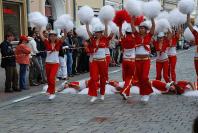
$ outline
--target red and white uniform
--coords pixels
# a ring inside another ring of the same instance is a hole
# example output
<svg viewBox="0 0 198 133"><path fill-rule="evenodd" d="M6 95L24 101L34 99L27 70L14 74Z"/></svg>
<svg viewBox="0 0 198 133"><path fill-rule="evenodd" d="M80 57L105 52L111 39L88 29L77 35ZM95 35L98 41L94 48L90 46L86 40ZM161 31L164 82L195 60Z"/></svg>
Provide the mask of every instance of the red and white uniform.
<svg viewBox="0 0 198 133"><path fill-rule="evenodd" d="M56 76L59 66L59 51L61 47L61 45L64 43L60 40L58 40L55 42L55 46L52 46L52 45L47 38L44 42L45 47L47 52L46 63L46 72L48 84L48 87L47 92L50 94L54 94L55 92L55 82Z"/></svg>
<svg viewBox="0 0 198 133"><path fill-rule="evenodd" d="M152 93L153 91L150 84L149 79L150 64L151 62L149 57L150 51L150 43L152 38L152 34L151 33L147 33L144 37L140 36L139 33L136 32L135 35L136 45L136 57L135 64L136 66L135 77L138 81L138 85L140 89L140 95L148 95Z"/></svg>
<svg viewBox="0 0 198 133"><path fill-rule="evenodd" d="M97 96L97 92L98 88L97 84L100 78L100 94L103 95L105 94L105 88L106 82L108 78L107 65L106 58L105 49L107 46L108 42L108 38L103 36L99 39L98 40L94 38L95 37L90 38L91 42L91 45L93 49L95 49L92 54L93 60L91 63L90 70L90 81L88 85L89 86L89 90L88 95L93 96Z"/></svg>
<svg viewBox="0 0 198 133"><path fill-rule="evenodd" d="M169 91L169 87L168 89L167 84L158 80L154 80L152 81L151 82L152 86L161 91L162 92L168 92ZM188 81L178 81L177 80L176 85L180 87L182 89L177 90L178 95L179 94L182 94L186 92L188 90L190 90L190 86L189 85L188 87L189 83Z"/></svg>
<svg viewBox="0 0 198 133"><path fill-rule="evenodd" d="M198 33L195 29L193 32L193 34L195 38L195 42L196 48L195 46L196 49L195 50L194 63L197 76L197 84L198 82ZM197 85L198 87L198 84Z"/></svg>
<svg viewBox="0 0 198 133"><path fill-rule="evenodd" d="M168 70L169 62L168 58L167 51L169 45L168 45L169 43L167 39L164 39L162 43L161 43L158 41L154 41L154 46L156 50L157 54L156 65L156 80L161 80L162 76L161 75L163 69L163 75L164 79L167 83L170 82L168 74Z"/></svg>
<svg viewBox="0 0 198 133"><path fill-rule="evenodd" d="M169 64L169 76L172 81L176 82L176 74L175 70L177 61L177 53L176 49L177 43L179 40L180 39L176 36L175 35L172 39L171 41L170 39L170 45L168 50Z"/></svg>
<svg viewBox="0 0 198 133"><path fill-rule="evenodd" d="M123 52L122 69L122 74L123 80L125 83L124 87L123 88L120 92L121 93L125 93L128 97L130 94L130 89L132 85L132 81L135 73L135 36L132 34L128 34L130 35L127 35L121 38L121 45Z"/></svg>

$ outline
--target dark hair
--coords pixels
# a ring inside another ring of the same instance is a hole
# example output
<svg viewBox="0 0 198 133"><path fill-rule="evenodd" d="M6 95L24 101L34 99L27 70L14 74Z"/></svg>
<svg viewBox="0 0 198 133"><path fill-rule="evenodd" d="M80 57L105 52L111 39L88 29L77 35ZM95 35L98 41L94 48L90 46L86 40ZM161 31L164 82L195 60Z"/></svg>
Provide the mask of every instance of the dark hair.
<svg viewBox="0 0 198 133"><path fill-rule="evenodd" d="M129 35L133 33L131 32L127 32L126 30L126 35Z"/></svg>
<svg viewBox="0 0 198 133"><path fill-rule="evenodd" d="M198 117L194 120L193 127L193 133L198 133Z"/></svg>
<svg viewBox="0 0 198 133"><path fill-rule="evenodd" d="M13 36L15 35L11 32L7 32L4 38L6 40L8 37Z"/></svg>
<svg viewBox="0 0 198 133"><path fill-rule="evenodd" d="M20 39L18 44L19 46L22 42L22 40Z"/></svg>

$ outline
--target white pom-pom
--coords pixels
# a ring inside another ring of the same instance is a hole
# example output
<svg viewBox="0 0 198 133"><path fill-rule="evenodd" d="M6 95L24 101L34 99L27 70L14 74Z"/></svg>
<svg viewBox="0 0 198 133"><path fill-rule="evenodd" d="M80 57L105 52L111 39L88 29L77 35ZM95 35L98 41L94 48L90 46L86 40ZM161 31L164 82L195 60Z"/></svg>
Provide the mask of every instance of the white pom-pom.
<svg viewBox="0 0 198 133"><path fill-rule="evenodd" d="M43 15L39 12L33 12L28 15L28 16L30 24L34 26L42 27L46 27L48 23L48 21L47 17Z"/></svg>
<svg viewBox="0 0 198 133"><path fill-rule="evenodd" d="M129 15L134 16L138 16L142 15L143 11L142 13L142 2L137 0L128 0L125 5L125 8L129 14Z"/></svg>
<svg viewBox="0 0 198 133"><path fill-rule="evenodd" d="M168 21L170 22L171 26L178 26L186 23L186 16L183 14L176 8L177 9L172 10L169 14Z"/></svg>
<svg viewBox="0 0 198 133"><path fill-rule="evenodd" d="M180 12L184 14L188 14L193 12L195 7L195 1L193 0L181 0L180 2L179 0L178 7Z"/></svg>
<svg viewBox="0 0 198 133"><path fill-rule="evenodd" d="M157 17L160 12L160 11L162 8L160 2L157 0L152 0L154 1L145 2L143 5L143 14L148 18L153 18Z"/></svg>
<svg viewBox="0 0 198 133"><path fill-rule="evenodd" d="M77 35L85 39L86 40L90 39L89 38L89 36L87 32L86 27L85 25L81 25L83 26L79 26L76 30ZM91 30L91 27L90 28Z"/></svg>
<svg viewBox="0 0 198 133"><path fill-rule="evenodd" d="M111 21L109 22L109 26L110 28L112 33L117 34L118 34L119 30L119 29L115 23Z"/></svg>
<svg viewBox="0 0 198 133"><path fill-rule="evenodd" d="M163 32L168 32L168 31L171 27L169 21L166 19L160 19L156 21L156 31L154 32L158 33Z"/></svg>
<svg viewBox="0 0 198 133"><path fill-rule="evenodd" d="M78 16L81 22L85 24L88 23L90 23L93 17L94 17L94 13L93 9L88 6L83 6L83 8L82 6L78 12Z"/></svg>
<svg viewBox="0 0 198 133"><path fill-rule="evenodd" d="M186 28L184 32L184 37L186 41L191 42L189 41L194 41L195 40L194 36L190 30L189 28ZM195 25L193 28L197 31L198 31L198 29Z"/></svg>
<svg viewBox="0 0 198 133"><path fill-rule="evenodd" d="M71 18L70 15L66 14L62 15L54 22L54 27L57 29L66 29L67 33L68 32L73 29L74 25L72 21L71 22Z"/></svg>
<svg viewBox="0 0 198 133"><path fill-rule="evenodd" d="M102 22L104 22L106 19L106 21L110 21L113 20L114 16L115 18L115 11L113 7L109 5L105 5L107 6L102 7L99 13L99 17Z"/></svg>
<svg viewBox="0 0 198 133"><path fill-rule="evenodd" d="M164 11L160 12L160 13L157 17L156 19L168 19L169 15L170 14L166 11Z"/></svg>

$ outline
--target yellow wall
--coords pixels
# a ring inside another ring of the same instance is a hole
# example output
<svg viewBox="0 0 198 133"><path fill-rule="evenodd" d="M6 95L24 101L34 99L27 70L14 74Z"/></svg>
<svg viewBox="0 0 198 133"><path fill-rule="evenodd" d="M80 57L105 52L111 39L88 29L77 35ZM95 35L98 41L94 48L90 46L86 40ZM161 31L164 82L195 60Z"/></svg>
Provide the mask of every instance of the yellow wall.
<svg viewBox="0 0 198 133"><path fill-rule="evenodd" d="M30 12L38 11L42 13L44 16L45 14L45 0L30 0Z"/></svg>
<svg viewBox="0 0 198 133"><path fill-rule="evenodd" d="M103 5L103 0L76 0L76 4L78 6L76 7L81 6L87 5L93 8L101 8Z"/></svg>

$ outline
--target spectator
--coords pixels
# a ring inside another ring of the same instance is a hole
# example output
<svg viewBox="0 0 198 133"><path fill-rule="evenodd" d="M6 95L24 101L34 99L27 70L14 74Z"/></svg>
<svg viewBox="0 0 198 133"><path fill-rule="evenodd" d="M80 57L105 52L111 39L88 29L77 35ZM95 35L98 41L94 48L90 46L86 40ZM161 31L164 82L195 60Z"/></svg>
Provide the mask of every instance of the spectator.
<svg viewBox="0 0 198 133"><path fill-rule="evenodd" d="M87 40L83 40L81 45L81 43L80 42L80 47L84 47L84 48L80 50L82 51L80 55L79 60L78 72L82 73L90 71L89 70L89 57L85 49L84 44L89 43L89 41Z"/></svg>
<svg viewBox="0 0 198 133"><path fill-rule="evenodd" d="M38 74L42 75L42 80L44 77L45 76L41 74L42 69L40 67L39 62L36 56L38 52L37 47L36 40L35 42L36 34L37 33L31 32L30 33L28 38L29 40L28 47L32 48L31 49L30 62L31 60L30 64L29 75L30 86L36 86L40 84L36 83L37 81Z"/></svg>
<svg viewBox="0 0 198 133"><path fill-rule="evenodd" d="M72 70L72 74L77 75L79 74L78 69L79 64L80 54L82 53L82 49L80 47L80 43L82 43L82 38L78 37L74 29L73 36L72 40L73 39L75 49L73 51L72 55L73 59Z"/></svg>
<svg viewBox="0 0 198 133"><path fill-rule="evenodd" d="M40 77L41 84L42 83L46 83L47 79L46 81L45 65L45 62L47 54L46 52L44 43L41 39L39 35L40 34L36 34L36 36L35 40L37 44L37 51L38 49L37 57L41 70L41 72L44 77ZM45 38L48 38L48 34L47 31L43 31L43 34Z"/></svg>
<svg viewBox="0 0 198 133"><path fill-rule="evenodd" d="M14 39L13 33L7 33L5 37L5 39L1 44L0 46L1 50L2 58L1 63L1 67L5 69L6 78L5 83L5 92L8 93L15 91L21 91L18 87L18 75L16 67L16 63L15 54L11 43ZM5 57L8 56L10 57Z"/></svg>
<svg viewBox="0 0 198 133"><path fill-rule="evenodd" d="M59 62L60 64L58 72L57 78L61 80L65 80L68 78L67 71L66 57L67 59L66 54L66 50L62 48L67 47L65 43L64 42L59 51Z"/></svg>
<svg viewBox="0 0 198 133"><path fill-rule="evenodd" d="M67 69L68 75L69 77L73 77L72 71L73 59L72 54L73 50L71 48L75 47L74 46L73 35L73 31L71 30L72 31L68 32L67 37L65 40L66 47L67 46L71 49L69 49L66 51L67 61L66 60L67 64Z"/></svg>
<svg viewBox="0 0 198 133"><path fill-rule="evenodd" d="M31 50L27 45L28 41L28 37L24 36L26 35L21 35L23 36L20 36L20 40L18 46L16 48L16 60L19 65L20 65L19 84L21 90L26 90L28 89L26 83L26 74L29 63L30 65L30 60L29 56L31 52Z"/></svg>

